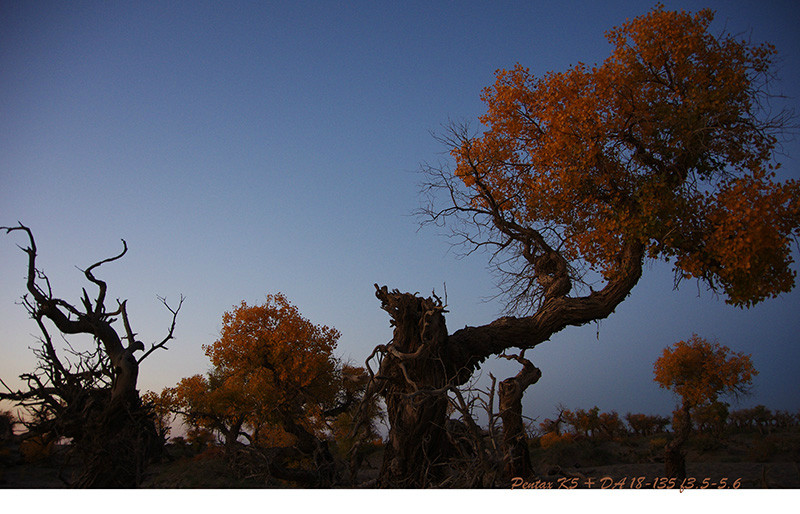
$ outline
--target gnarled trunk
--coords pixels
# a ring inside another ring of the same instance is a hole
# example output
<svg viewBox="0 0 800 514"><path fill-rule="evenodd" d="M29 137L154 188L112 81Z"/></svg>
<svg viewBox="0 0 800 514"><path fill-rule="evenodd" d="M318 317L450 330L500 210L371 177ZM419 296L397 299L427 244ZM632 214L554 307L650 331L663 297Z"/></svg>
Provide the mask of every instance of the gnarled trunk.
<svg viewBox="0 0 800 514"><path fill-rule="evenodd" d="M380 367L367 395L380 392L386 400L390 428L389 437L379 483L385 487L422 487L435 484L442 472L446 461L444 425L447 405L446 393L449 389L465 383L486 358L500 354L510 348L531 349L568 326L579 326L608 316L626 298L641 276L644 248L640 243L629 243L620 250L618 272L602 289L581 297L554 296L545 298L536 313L525 318L504 317L479 327L466 327L448 336L444 316L445 309L439 299L424 298L375 285L382 309L389 313L395 328L392 341L375 349L382 357Z"/></svg>
<svg viewBox="0 0 800 514"><path fill-rule="evenodd" d="M141 404L137 388L139 362L172 339L178 310L167 307L173 315L172 324L166 337L138 359L133 352L145 350L144 344L136 339L129 323L125 301L119 302L117 310L109 311L105 304L107 288L106 282L95 277L94 270L105 264L121 259L127 252L127 244L123 241L123 250L118 255L96 262L84 270L85 278L97 287L97 296L93 299L83 290L82 309L53 296L49 281L36 267L37 249L31 229L21 224L16 227L0 227L7 232L23 231L28 235L29 246L23 249L28 256L27 289L30 297L24 297L23 303L40 327L44 348L38 355L41 361L39 369L45 380L29 373L29 392L8 393L4 398L37 406L44 415L38 429L60 437L72 438L72 449L82 467L72 485L80 487L134 487L140 482L145 464L160 452L164 442L156 430L152 413ZM60 361L43 319L49 320L63 335L84 334L93 337L101 354L76 353L78 363ZM121 317L125 332L122 338L113 325Z"/></svg>
<svg viewBox="0 0 800 514"><path fill-rule="evenodd" d="M513 357L523 364L523 368L516 376L501 381L499 388L499 400L500 416L503 422L503 443L505 470L509 477L527 477L533 474L530 458L529 448L522 415L522 399L525 389L538 381L541 377L541 371L529 361L521 356Z"/></svg>
<svg viewBox="0 0 800 514"><path fill-rule="evenodd" d="M87 426L81 439L73 442L75 453L80 465L79 471L70 481L70 486L80 488L133 488L140 484L144 476L145 469L152 460L160 456L163 449L163 440L159 435L149 411L135 404L107 409L94 419L87 420Z"/></svg>
<svg viewBox="0 0 800 514"><path fill-rule="evenodd" d="M382 303L382 308L388 312L395 327L392 341L385 347L377 379L378 386L385 399L391 428L379 480L381 487L423 487L434 485L441 480L446 459L447 440L445 430L448 403L446 392L448 381L445 350L447 334L441 302L395 291L389 293L384 286L375 293Z"/></svg>

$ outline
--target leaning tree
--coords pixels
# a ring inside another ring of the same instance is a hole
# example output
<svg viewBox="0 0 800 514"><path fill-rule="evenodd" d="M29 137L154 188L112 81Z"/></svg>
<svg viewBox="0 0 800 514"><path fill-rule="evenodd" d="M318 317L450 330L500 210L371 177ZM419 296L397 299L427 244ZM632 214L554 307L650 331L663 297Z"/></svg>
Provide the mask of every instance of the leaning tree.
<svg viewBox="0 0 800 514"><path fill-rule="evenodd" d="M482 92L488 112L479 119L487 130L474 136L466 126L452 126L442 141L448 146L456 166L425 166L431 202L422 209L427 223L448 224L470 252L488 248L512 315L482 326L447 332L442 301L377 287L377 296L395 328L392 340L372 353L378 360L371 391L384 395L391 429L380 477L382 486L419 487L437 484L446 468L445 422L447 391L466 381L485 359L514 348L531 349L565 328L607 318L639 282L646 261L671 261L677 282L694 278L743 308L793 289L792 250L800 222L800 183L778 180L772 154L794 119L789 111L771 111L769 86L775 50L770 44L753 44L730 35L710 35L713 12L671 12L659 7L606 33L614 50L603 63L593 67L580 64L562 72L536 77L523 67L497 71L495 84Z"/></svg>
<svg viewBox="0 0 800 514"><path fill-rule="evenodd" d="M98 289L93 299L84 287L80 307L53 295L49 279L36 265L37 250L32 231L20 223L17 227L0 227L7 232L24 231L30 243L24 250L28 257L26 290L22 303L40 329L40 348L33 350L39 361L36 369L20 377L27 386L26 390L13 390L3 383L7 391L0 393L0 399L15 401L26 410L25 424L28 429L27 435L41 437L49 441L69 440L79 472L67 482L76 487L133 487L141 481L143 468L149 460L159 455L163 442L156 429L152 409L140 399L137 384L140 363L157 349L166 349L166 345L173 337L177 316L184 299L174 308L161 299L172 317L166 336L148 348L135 336L127 311L127 300L121 301L111 310L106 307L107 283L94 275L100 266L119 260L127 253L127 245L123 239L123 249L118 255L96 262L83 271L84 277ZM94 343L89 350L76 349L66 337L82 335L91 337ZM58 348L50 332L50 324L62 335L67 348Z"/></svg>

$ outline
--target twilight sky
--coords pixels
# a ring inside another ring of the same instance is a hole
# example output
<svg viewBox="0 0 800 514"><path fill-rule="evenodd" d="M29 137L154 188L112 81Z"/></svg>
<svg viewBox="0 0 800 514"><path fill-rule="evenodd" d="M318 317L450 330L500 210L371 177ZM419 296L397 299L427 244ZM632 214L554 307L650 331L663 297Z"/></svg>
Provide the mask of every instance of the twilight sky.
<svg viewBox="0 0 800 514"><path fill-rule="evenodd" d="M493 82L494 70L521 63L537 74L603 60L610 51L603 32L653 8L643 1L587 1L415 2L0 2L0 225L26 224L34 230L41 265L59 297L76 302L85 283L78 269L119 252L124 237L129 254L96 273L109 283L109 299L127 298L134 329L148 345L164 335L170 316L155 296L187 297L171 347L143 361L140 388L158 390L209 367L201 346L218 338L223 313L239 302L260 303L266 293L283 292L311 322L331 325L342 331L338 355L361 365L373 347L391 339L389 321L374 296L373 283L427 295L447 289L449 330L489 322L503 314L501 303L487 300L496 293L484 253L459 259L442 232L419 225L411 214L419 205L420 162L447 162L445 150L432 136L451 120L474 120L484 111L479 91ZM544 372L541 380L526 393L526 415L539 419L555 414L555 405L668 415L676 400L653 382L652 364L664 347L696 333L751 355L758 371L753 394L733 408L764 404L773 409L800 410L800 290L743 312L688 281L674 292L669 265L651 263L633 293L610 318L597 325L568 329L526 354ZM718 11L713 28L776 44L781 60L775 90L796 106L800 95L800 10L794 1L666 1L666 8L694 11L707 6ZM32 369L37 328L17 303L24 290L26 257L15 245L28 243L22 234L0 235L0 377L12 385L19 374ZM800 145L793 139L776 158L784 167L782 178L800 178ZM500 360L484 367L482 385L490 371L500 380L516 373L518 365Z"/></svg>

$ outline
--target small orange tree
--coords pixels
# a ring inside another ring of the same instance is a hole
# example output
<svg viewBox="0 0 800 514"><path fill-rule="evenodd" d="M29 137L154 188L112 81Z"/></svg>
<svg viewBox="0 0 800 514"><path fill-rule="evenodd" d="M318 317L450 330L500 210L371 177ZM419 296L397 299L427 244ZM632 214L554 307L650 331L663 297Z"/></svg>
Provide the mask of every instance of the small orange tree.
<svg viewBox="0 0 800 514"><path fill-rule="evenodd" d="M716 342L710 342L695 334L686 341L680 341L664 350L662 356L657 359L654 364L655 381L663 388L671 390L681 398L681 407L675 414L674 438L667 444L665 463L668 476L681 478L685 478L685 463L681 448L688 438L691 428L691 415L695 409L712 404L722 395L737 395L746 394L756 373L749 355L734 352Z"/></svg>
<svg viewBox="0 0 800 514"><path fill-rule="evenodd" d="M176 415L172 412L172 408L175 402L173 390L166 388L159 394L149 390L142 395L142 404L150 409L158 435L166 441L172 428L171 425Z"/></svg>
<svg viewBox="0 0 800 514"><path fill-rule="evenodd" d="M317 469L307 474L287 470L275 462L269 469L273 475L302 481L313 480L333 471L333 458L328 449L326 439L331 430L329 423L331 418L358 406L366 379L364 369L341 364L333 355L340 335L334 328L310 323L281 293L267 296L264 304L251 306L244 302L223 315L223 325L219 340L203 347L213 366L209 374L183 378L173 390L175 410L183 415L190 425L215 431L223 436L228 455L232 455L240 436L247 438L252 446L271 445L284 446L293 459L312 458Z"/></svg>

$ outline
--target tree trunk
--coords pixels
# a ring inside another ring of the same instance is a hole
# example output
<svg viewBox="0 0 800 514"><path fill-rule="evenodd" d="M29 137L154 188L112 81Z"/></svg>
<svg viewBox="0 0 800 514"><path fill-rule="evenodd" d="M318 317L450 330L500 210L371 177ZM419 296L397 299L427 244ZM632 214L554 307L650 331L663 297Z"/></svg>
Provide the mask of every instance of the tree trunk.
<svg viewBox="0 0 800 514"><path fill-rule="evenodd" d="M283 405L278 410L281 416L283 429L296 437L295 448L312 459L315 469L304 475L300 474L296 477L310 487L331 487L337 480L335 460L330 451L327 441L322 440L296 421L300 417L300 413L292 411Z"/></svg>
<svg viewBox="0 0 800 514"><path fill-rule="evenodd" d="M390 425L389 439L380 476L380 484L385 487L422 487L436 484L444 470L446 458L444 425L448 401L446 395L448 389L465 383L486 358L503 353L508 348L533 348L568 326L578 326L607 317L626 298L641 276L644 248L639 242L624 244L620 252L618 270L602 289L581 297L554 296L546 298L535 314L524 318L504 317L479 327L466 327L448 336L444 316L445 309L439 299L424 298L375 285L382 309L389 313L395 328L392 341L375 349L382 357L378 373L374 378L367 395L379 392L385 397Z"/></svg>
<svg viewBox="0 0 800 514"><path fill-rule="evenodd" d="M688 402L684 401L682 405L680 420L680 426L676 428L674 438L665 445L665 473L668 478L674 478L681 480L686 479L685 454L682 448L688 439L691 428L690 406Z"/></svg>
<svg viewBox="0 0 800 514"><path fill-rule="evenodd" d="M447 437L444 429L447 416L447 395L448 375L445 365L447 361L445 350L447 334L442 305L440 301L395 291L389 293L384 286L375 293L382 303L382 308L390 314L395 329L392 341L386 345L377 378L380 390L386 401L390 430L379 480L381 487L400 487L417 488L435 485L442 479L446 462Z"/></svg>
<svg viewBox="0 0 800 514"><path fill-rule="evenodd" d="M72 478L70 485L77 488L134 488L142 482L144 471L149 462L160 456L163 448L163 439L159 437L155 424L148 410L142 408L137 404L123 406L110 404L103 412L87 419L83 437L73 443L76 456L81 464L78 474Z"/></svg>
<svg viewBox="0 0 800 514"><path fill-rule="evenodd" d="M516 376L501 381L499 388L499 400L500 416L503 422L503 443L505 470L509 477L519 477L526 478L533 474L530 458L529 448L522 415L522 399L525 389L538 381L541 377L541 371L528 360L518 355L515 359L523 364L523 368Z"/></svg>

